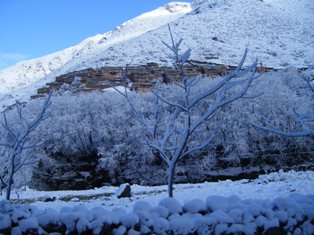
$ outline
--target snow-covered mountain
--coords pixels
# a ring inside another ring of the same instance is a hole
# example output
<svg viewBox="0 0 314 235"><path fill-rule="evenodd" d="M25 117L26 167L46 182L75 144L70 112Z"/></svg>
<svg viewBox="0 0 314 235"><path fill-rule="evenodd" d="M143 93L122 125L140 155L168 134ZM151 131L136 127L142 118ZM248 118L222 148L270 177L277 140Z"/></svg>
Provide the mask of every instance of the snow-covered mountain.
<svg viewBox="0 0 314 235"><path fill-rule="evenodd" d="M163 45L162 40L169 42L170 41L167 23L170 23L174 37L184 39L183 48L192 48L191 60L233 65L238 62L245 48L249 48L248 63L258 58L265 66L274 68L301 67L308 67L314 64L314 1L308 0L194 0L191 5L187 3L171 3L154 11L144 14L124 24L113 31L92 37L73 47L60 52L37 59L20 63L7 69L0 71L0 81L2 85L0 89L0 108L2 99L7 101L8 96L19 97L27 91L32 91L48 82L53 80L58 75L91 67L95 68L105 66L122 66L128 64L144 64L148 62L156 62L160 64L167 64L171 62L168 49Z"/></svg>
<svg viewBox="0 0 314 235"><path fill-rule="evenodd" d="M191 59L195 60L227 64L237 64L245 48L249 47L249 60L254 60L257 56L263 64L269 67L281 68L290 67L306 67L314 62L314 52L313 48L314 42L314 2L310 0L294 0L290 1L272 0L206 0L200 1L195 0L193 6L193 11L181 18L171 23L173 33L177 39L182 37L184 41L184 46L192 49ZM142 64L149 60L159 63L170 63L168 49L163 45L162 40L170 41L168 28L164 26L123 43L117 44L109 49L97 53L83 61L72 61L65 70L77 70L82 68L129 64Z"/></svg>
<svg viewBox="0 0 314 235"><path fill-rule="evenodd" d="M36 88L50 81L44 78L53 72L56 72L64 67L70 67L66 64L73 60L83 62L87 58L91 57L98 51L103 51L116 44L122 43L126 41L139 36L149 31L176 20L192 10L189 3L173 2L149 12L143 14L131 20L126 22L112 31L103 34L99 34L89 38L74 46L66 49L40 58L24 61L0 71L0 106L2 101L12 96L19 98L25 93L26 97L29 92L25 92L25 89L35 91ZM33 83L40 82L37 84Z"/></svg>

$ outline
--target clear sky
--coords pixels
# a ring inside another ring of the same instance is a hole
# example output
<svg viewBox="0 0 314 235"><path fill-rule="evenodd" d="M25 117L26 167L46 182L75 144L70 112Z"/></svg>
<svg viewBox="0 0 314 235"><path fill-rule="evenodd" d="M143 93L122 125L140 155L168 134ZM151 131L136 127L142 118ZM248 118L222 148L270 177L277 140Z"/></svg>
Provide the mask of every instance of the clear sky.
<svg viewBox="0 0 314 235"><path fill-rule="evenodd" d="M0 69L16 63L16 62L27 59L34 58L58 51L74 45L87 38L99 33L104 33L113 29L124 22L137 16L142 13L152 10L167 3L171 2L171 0L0 0Z"/></svg>

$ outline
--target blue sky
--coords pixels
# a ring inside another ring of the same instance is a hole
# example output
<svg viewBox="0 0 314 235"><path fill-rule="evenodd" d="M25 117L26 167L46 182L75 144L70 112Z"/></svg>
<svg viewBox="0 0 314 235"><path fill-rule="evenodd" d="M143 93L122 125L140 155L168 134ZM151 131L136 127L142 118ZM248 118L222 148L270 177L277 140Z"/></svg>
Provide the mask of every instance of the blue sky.
<svg viewBox="0 0 314 235"><path fill-rule="evenodd" d="M137 16L142 13L152 10L171 1L172 0L0 0L0 69L16 63L16 62L27 59L34 58L58 51L74 45L85 39L98 33L103 33L111 30L124 22Z"/></svg>

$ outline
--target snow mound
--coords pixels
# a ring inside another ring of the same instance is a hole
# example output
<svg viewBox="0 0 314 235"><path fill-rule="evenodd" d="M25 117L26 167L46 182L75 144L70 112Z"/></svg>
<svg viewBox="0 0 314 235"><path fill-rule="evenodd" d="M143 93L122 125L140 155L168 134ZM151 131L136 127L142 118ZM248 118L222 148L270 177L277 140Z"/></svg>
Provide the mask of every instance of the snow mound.
<svg viewBox="0 0 314 235"><path fill-rule="evenodd" d="M199 213L206 211L207 209L205 204L202 200L198 199L194 199L194 200L189 201L184 204L183 209L184 211L192 214Z"/></svg>
<svg viewBox="0 0 314 235"><path fill-rule="evenodd" d="M180 204L176 199L172 198L166 198L162 200L161 200L159 204L159 206L163 206L163 207L167 208L171 215L172 214L180 213L182 212L182 208Z"/></svg>

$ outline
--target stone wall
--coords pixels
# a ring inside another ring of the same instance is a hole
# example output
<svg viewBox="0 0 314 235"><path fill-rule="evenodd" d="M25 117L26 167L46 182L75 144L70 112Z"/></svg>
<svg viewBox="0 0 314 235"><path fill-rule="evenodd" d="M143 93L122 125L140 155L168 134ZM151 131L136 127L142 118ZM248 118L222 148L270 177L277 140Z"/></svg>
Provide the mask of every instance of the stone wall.
<svg viewBox="0 0 314 235"><path fill-rule="evenodd" d="M61 89L70 89L76 92L87 92L95 90L101 90L108 88L112 85L115 86L124 85L122 78L123 73L127 75L128 79L132 81L134 90L140 92L145 92L149 91L156 80L158 80L167 83L180 79L180 72L171 67L161 66L155 63L147 63L147 65L123 67L105 67L98 69L89 69L73 72L56 77L54 82L47 83L45 87L38 89L37 94L31 98L36 98L48 93L51 91L58 91ZM210 77L222 75L231 70L235 67L215 64L199 64L195 65L195 64L183 67L185 74L189 77L195 76L201 74Z"/></svg>

